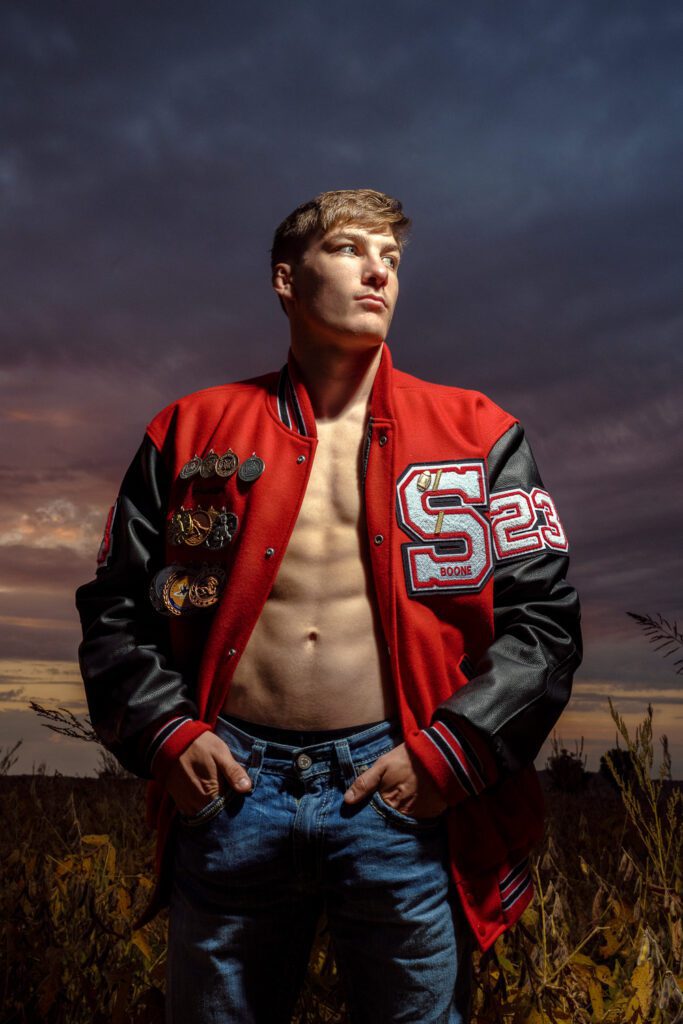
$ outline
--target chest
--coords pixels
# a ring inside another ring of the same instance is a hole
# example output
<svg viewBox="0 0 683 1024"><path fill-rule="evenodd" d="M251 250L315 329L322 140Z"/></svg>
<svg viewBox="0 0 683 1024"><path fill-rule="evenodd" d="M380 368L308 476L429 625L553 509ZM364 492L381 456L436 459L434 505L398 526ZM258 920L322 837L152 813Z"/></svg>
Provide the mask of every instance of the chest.
<svg viewBox="0 0 683 1024"><path fill-rule="evenodd" d="M360 514L361 492L361 457L365 431L362 417L354 417L350 422L318 423L318 443L305 494L302 502L297 525L305 527L314 523L324 526L338 524L349 525L356 524Z"/></svg>

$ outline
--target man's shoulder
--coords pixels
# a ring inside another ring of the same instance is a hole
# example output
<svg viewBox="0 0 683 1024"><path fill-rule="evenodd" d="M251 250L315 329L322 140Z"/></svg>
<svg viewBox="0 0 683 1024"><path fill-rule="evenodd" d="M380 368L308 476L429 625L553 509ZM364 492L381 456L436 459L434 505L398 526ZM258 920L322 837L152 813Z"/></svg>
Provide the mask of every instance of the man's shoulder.
<svg viewBox="0 0 683 1024"><path fill-rule="evenodd" d="M170 430L182 422L186 425L190 422L209 422L219 416L236 398L250 402L256 393L267 391L272 388L278 375L276 371L264 374L193 391L173 400L154 415L147 426L146 431L157 446L161 447Z"/></svg>
<svg viewBox="0 0 683 1024"><path fill-rule="evenodd" d="M451 416L463 421L470 421L486 425L494 435L498 429L503 429L517 421L517 417L500 406L490 396L479 390L435 382L426 380L405 372L396 370L394 384L396 394L405 396L408 408L413 408L421 400L432 405L440 405L445 416Z"/></svg>

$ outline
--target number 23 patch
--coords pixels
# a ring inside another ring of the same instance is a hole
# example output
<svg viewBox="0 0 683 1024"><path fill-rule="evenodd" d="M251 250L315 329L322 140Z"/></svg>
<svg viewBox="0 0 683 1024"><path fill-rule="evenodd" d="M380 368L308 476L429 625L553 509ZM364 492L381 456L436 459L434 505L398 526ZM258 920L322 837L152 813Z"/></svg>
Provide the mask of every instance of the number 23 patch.
<svg viewBox="0 0 683 1024"><path fill-rule="evenodd" d="M408 592L414 596L425 593L456 591L462 593L480 591L492 574L495 562L525 555L544 549L568 552L568 542L552 500L547 492L537 487L528 492L520 488L496 492L489 497L485 464L482 459L456 462L415 463L408 466L398 479L396 505L399 525L414 541L401 545Z"/></svg>

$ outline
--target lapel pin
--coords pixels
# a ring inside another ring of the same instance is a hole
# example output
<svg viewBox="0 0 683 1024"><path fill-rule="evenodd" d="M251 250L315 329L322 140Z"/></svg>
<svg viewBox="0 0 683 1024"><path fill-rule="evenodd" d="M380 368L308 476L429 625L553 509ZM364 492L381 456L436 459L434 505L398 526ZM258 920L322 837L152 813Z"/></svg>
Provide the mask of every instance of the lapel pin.
<svg viewBox="0 0 683 1024"><path fill-rule="evenodd" d="M253 452L252 455L243 462L241 464L238 471L238 477L245 482L252 482L259 478L265 469L265 462Z"/></svg>

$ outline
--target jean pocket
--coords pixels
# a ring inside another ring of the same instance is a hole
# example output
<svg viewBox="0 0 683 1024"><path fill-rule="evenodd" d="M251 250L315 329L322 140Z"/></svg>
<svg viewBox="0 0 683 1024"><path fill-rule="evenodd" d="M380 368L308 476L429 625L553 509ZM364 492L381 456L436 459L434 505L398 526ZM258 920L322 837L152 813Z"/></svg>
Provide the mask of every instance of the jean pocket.
<svg viewBox="0 0 683 1024"><path fill-rule="evenodd" d="M389 805L384 799L379 791L375 791L370 801L370 805L381 817L394 823L405 829L418 832L438 828L444 819L444 812L437 815L418 818L404 813Z"/></svg>
<svg viewBox="0 0 683 1024"><path fill-rule="evenodd" d="M225 791L212 799L194 815L184 815L178 812L178 820L181 826L191 829L201 828L218 817L224 809L228 808L232 811L234 802L238 799L243 802L244 798L252 795L256 787L258 777L260 773L258 768L242 759L234 758L247 773L252 783L252 788L245 793L238 792L225 780Z"/></svg>
<svg viewBox="0 0 683 1024"><path fill-rule="evenodd" d="M200 827L211 821L222 812L226 804L226 794L220 794L208 802L200 811L193 815L188 815L178 814L179 821L182 826L188 828L195 828Z"/></svg>
<svg viewBox="0 0 683 1024"><path fill-rule="evenodd" d="M416 832L436 828L442 821L444 817L444 812L438 815L420 818L405 814L390 805L383 799L379 790L374 790L369 803L373 810L383 818L403 827ZM355 764L354 768L357 777L371 767L379 757L394 748L389 746L374 757L361 764Z"/></svg>

